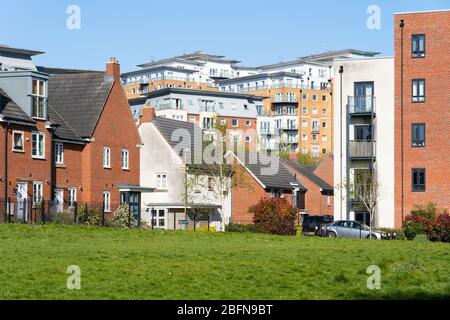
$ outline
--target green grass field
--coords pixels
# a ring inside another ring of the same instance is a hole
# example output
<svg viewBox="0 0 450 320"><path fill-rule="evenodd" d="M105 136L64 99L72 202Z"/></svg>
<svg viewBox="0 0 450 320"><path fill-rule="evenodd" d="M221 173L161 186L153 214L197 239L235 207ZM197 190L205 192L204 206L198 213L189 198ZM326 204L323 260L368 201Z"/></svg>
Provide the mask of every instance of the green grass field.
<svg viewBox="0 0 450 320"><path fill-rule="evenodd" d="M0 225L0 299L373 299L450 298L450 244L398 241L380 241L302 237L282 237L252 234L173 232L48 225L44 226ZM67 277L66 270L69 265L78 265L81 269L81 290L68 290L66 286ZM371 265L378 265L381 269L381 290L368 290L366 284L368 275L365 270Z"/></svg>

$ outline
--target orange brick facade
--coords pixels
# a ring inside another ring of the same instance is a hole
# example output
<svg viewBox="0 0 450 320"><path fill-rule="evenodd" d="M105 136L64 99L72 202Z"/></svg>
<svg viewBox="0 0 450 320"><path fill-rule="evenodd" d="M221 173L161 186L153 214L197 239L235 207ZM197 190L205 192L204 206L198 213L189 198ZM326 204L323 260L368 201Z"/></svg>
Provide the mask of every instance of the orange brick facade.
<svg viewBox="0 0 450 320"><path fill-rule="evenodd" d="M450 141L449 137L450 121L450 92L449 88L450 78L449 66L450 62L449 56L450 46L449 36L450 32L450 11L444 11L404 14L395 15L395 163L395 226L399 227L415 205L423 205L429 202L435 202L439 208L450 208L450 167L449 157ZM425 192L412 192L412 168L425 168ZM414 123L425 124L425 147L412 147L412 127ZM425 102L412 102L412 79L425 79ZM412 57L412 35L425 34L425 56L418 58ZM402 135L401 99L402 71L401 67L402 57L402 35L400 26L400 20L404 20L403 39L403 152L401 143Z"/></svg>

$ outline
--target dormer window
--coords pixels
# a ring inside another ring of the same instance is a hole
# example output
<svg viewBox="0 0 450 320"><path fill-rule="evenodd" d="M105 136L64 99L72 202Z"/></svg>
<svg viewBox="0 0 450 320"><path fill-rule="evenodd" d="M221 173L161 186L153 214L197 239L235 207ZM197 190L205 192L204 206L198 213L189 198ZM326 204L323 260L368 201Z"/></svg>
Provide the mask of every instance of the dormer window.
<svg viewBox="0 0 450 320"><path fill-rule="evenodd" d="M45 82L46 81L42 80L33 79L32 82L32 117L34 118L45 119L46 115L45 92Z"/></svg>

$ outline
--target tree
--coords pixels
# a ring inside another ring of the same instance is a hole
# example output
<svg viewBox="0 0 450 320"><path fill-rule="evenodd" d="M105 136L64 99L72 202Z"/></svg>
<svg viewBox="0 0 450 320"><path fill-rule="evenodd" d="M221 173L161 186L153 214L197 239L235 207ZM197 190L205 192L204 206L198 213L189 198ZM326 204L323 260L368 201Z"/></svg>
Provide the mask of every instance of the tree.
<svg viewBox="0 0 450 320"><path fill-rule="evenodd" d="M363 171L356 171L353 183L349 187L349 192L352 198L360 202L363 206L369 213L370 218L369 229L370 235L373 227L374 220L379 194L379 185L371 170L365 170Z"/></svg>

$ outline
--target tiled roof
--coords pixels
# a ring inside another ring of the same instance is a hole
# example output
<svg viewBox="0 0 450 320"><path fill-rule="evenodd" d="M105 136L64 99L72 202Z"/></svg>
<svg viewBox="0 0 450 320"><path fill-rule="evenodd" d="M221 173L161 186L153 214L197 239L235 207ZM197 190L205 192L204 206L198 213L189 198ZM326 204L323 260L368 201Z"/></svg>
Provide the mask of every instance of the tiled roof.
<svg viewBox="0 0 450 320"><path fill-rule="evenodd" d="M49 93L49 103L54 109L68 124L79 136L84 138L92 136L96 126L112 87L113 83L112 79L106 79L104 73L85 73L83 74L55 74L50 76L48 89Z"/></svg>
<svg viewBox="0 0 450 320"><path fill-rule="evenodd" d="M304 176L320 187L322 190L327 191L334 191L334 188L314 173L315 167L301 166L297 161L293 160L287 160L283 161L283 163L288 166L297 171Z"/></svg>
<svg viewBox="0 0 450 320"><path fill-rule="evenodd" d="M58 125L54 133L55 139L67 141L78 142L82 143L83 141L82 139L70 125L55 111L53 107L49 105L48 108L48 120L52 123Z"/></svg>
<svg viewBox="0 0 450 320"><path fill-rule="evenodd" d="M0 115L7 119L19 121L28 123L33 124L36 122L24 112L6 93L0 88Z"/></svg>

